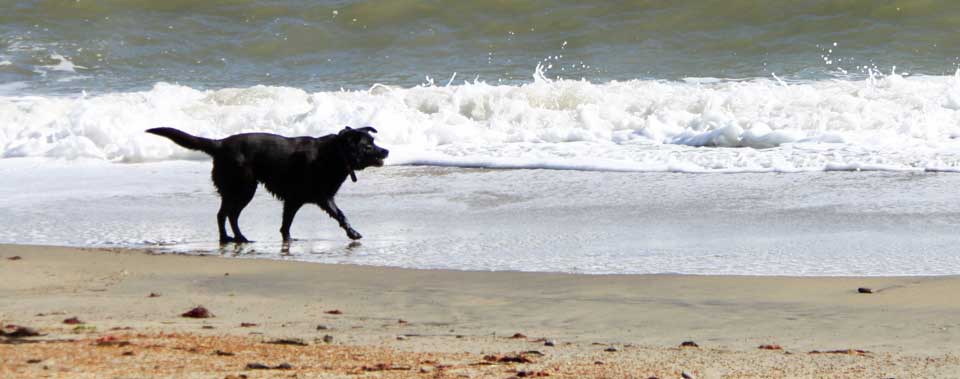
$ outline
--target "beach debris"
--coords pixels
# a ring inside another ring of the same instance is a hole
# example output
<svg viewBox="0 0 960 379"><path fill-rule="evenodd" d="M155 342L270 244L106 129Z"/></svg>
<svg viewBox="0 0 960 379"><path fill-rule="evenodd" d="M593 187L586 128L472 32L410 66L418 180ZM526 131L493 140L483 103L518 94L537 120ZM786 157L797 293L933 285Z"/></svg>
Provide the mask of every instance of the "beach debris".
<svg viewBox="0 0 960 379"><path fill-rule="evenodd" d="M29 359L25 362L28 364L34 364L41 363L42 361L42 359Z"/></svg>
<svg viewBox="0 0 960 379"><path fill-rule="evenodd" d="M71 317L64 320L63 321L64 324L73 325L84 324L86 323L78 319L78 317L74 316L75 317Z"/></svg>
<svg viewBox="0 0 960 379"><path fill-rule="evenodd" d="M487 355L483 357L484 361L488 362L505 363L533 363L534 361L526 356L523 352L519 354L511 355Z"/></svg>
<svg viewBox="0 0 960 379"><path fill-rule="evenodd" d="M192 318L209 318L216 317L208 310L202 306L198 306L180 315L183 317Z"/></svg>
<svg viewBox="0 0 960 379"><path fill-rule="evenodd" d="M550 375L549 373L542 371L531 371L519 370L515 372L515 377L521 378L530 377L549 377Z"/></svg>
<svg viewBox="0 0 960 379"><path fill-rule="evenodd" d="M218 356L234 356L235 354L236 353L225 351L223 351L218 349L214 351L214 354Z"/></svg>
<svg viewBox="0 0 960 379"><path fill-rule="evenodd" d="M114 346L119 347L127 346L131 344L129 341L123 340L111 335L107 335L96 339L94 344L97 346L110 347Z"/></svg>
<svg viewBox="0 0 960 379"><path fill-rule="evenodd" d="M681 349L682 348L699 348L699 345L693 341L685 341L680 344Z"/></svg>
<svg viewBox="0 0 960 379"><path fill-rule="evenodd" d="M858 293L865 294L871 294L875 292L870 288L864 287L860 287L857 289Z"/></svg>
<svg viewBox="0 0 960 379"><path fill-rule="evenodd" d="M872 353L869 351L857 349L840 349L838 350L834 350L822 351L814 350L809 352L809 354L837 354L858 355L864 355Z"/></svg>
<svg viewBox="0 0 960 379"><path fill-rule="evenodd" d="M8 257L5 259L12 261L22 260L21 259L23 258L20 256L11 256L13 257Z"/></svg>
<svg viewBox="0 0 960 379"><path fill-rule="evenodd" d="M597 365L604 365L604 362L600 361L595 361L594 364Z"/></svg>
<svg viewBox="0 0 960 379"><path fill-rule="evenodd" d="M783 350L783 349L780 345L774 344L765 344L759 346L758 349L765 350Z"/></svg>
<svg viewBox="0 0 960 379"><path fill-rule="evenodd" d="M616 352L620 350L614 346L610 346L606 348L603 350L606 352Z"/></svg>
<svg viewBox="0 0 960 379"><path fill-rule="evenodd" d="M334 337L331 335L324 335L322 339L323 342L328 344L333 342L334 341Z"/></svg>
<svg viewBox="0 0 960 379"><path fill-rule="evenodd" d="M28 327L13 325L7 325L6 328L13 330L10 332L6 332L0 329L0 335L9 338L18 338L40 336L42 335L36 330L32 328Z"/></svg>
<svg viewBox="0 0 960 379"><path fill-rule="evenodd" d="M681 377L684 379L693 379L694 377L686 372L681 372Z"/></svg>
<svg viewBox="0 0 960 379"><path fill-rule="evenodd" d="M56 315L66 315L66 312L60 311L53 311L55 312L45 313L38 313L34 316L39 317L40 317Z"/></svg>
<svg viewBox="0 0 960 379"><path fill-rule="evenodd" d="M554 340L548 339L544 341L544 346L555 346L556 342Z"/></svg>
<svg viewBox="0 0 960 379"><path fill-rule="evenodd" d="M341 315L343 312L338 309L333 309L335 310L330 310L323 313L334 315Z"/></svg>
<svg viewBox="0 0 960 379"><path fill-rule="evenodd" d="M299 338L281 338L265 342L269 344L285 345L302 346L308 346L308 343Z"/></svg>
<svg viewBox="0 0 960 379"><path fill-rule="evenodd" d="M259 326L257 323L243 322L240 325L240 327L245 327L243 328L250 327L255 327Z"/></svg>
<svg viewBox="0 0 960 379"><path fill-rule="evenodd" d="M76 333L89 333L96 332L97 329L96 326L83 324L82 324L75 326L72 330Z"/></svg>
<svg viewBox="0 0 960 379"><path fill-rule="evenodd" d="M161 294L156 292L152 292L146 297L150 298L154 298L162 296L161 295Z"/></svg>
<svg viewBox="0 0 960 379"><path fill-rule="evenodd" d="M514 334L509 338L514 339L522 339L527 338L527 336L519 332Z"/></svg>
<svg viewBox="0 0 960 379"><path fill-rule="evenodd" d="M327 330L332 329L326 325L320 324L321 325L317 325L316 330Z"/></svg>
<svg viewBox="0 0 960 379"><path fill-rule="evenodd" d="M289 370L294 367L288 363L282 363L275 366L270 366L257 362L252 363L248 363L245 368L255 370L259 369L266 370L272 369L281 370Z"/></svg>
<svg viewBox="0 0 960 379"><path fill-rule="evenodd" d="M361 370L369 372L378 371L403 371L412 370L412 367L407 365L401 365L391 364L379 363L372 366L363 366Z"/></svg>

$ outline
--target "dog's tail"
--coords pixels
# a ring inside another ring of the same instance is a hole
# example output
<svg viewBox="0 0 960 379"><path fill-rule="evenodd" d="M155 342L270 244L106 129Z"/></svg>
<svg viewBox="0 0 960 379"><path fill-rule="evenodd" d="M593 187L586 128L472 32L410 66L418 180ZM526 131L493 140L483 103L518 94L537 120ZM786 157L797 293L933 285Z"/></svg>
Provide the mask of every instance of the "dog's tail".
<svg viewBox="0 0 960 379"><path fill-rule="evenodd" d="M188 149L198 150L214 156L220 146L220 141L201 137L194 136L174 128L166 127L147 129L146 132L168 138L178 145Z"/></svg>

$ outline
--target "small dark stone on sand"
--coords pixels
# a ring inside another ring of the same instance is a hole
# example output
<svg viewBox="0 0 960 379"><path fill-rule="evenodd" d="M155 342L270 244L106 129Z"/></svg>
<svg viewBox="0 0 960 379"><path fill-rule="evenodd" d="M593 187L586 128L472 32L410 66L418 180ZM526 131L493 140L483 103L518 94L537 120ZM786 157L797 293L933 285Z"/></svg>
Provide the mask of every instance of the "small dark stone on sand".
<svg viewBox="0 0 960 379"><path fill-rule="evenodd" d="M23 258L19 256L11 256L13 257L8 257L7 260L16 261L16 260L20 260Z"/></svg>
<svg viewBox="0 0 960 379"><path fill-rule="evenodd" d="M86 323L78 319L78 317L72 317L64 320L63 321L64 324L73 325L84 324Z"/></svg>
<svg viewBox="0 0 960 379"><path fill-rule="evenodd" d="M150 298L160 297L161 295L160 293L152 292L147 296Z"/></svg>
<svg viewBox="0 0 960 379"><path fill-rule="evenodd" d="M230 352L219 350L215 350L214 353L215 355L220 356L232 356L236 355L232 352Z"/></svg>
<svg viewBox="0 0 960 379"><path fill-rule="evenodd" d="M405 320L403 319L398 319L398 324L406 324L409 323Z"/></svg>
<svg viewBox="0 0 960 379"><path fill-rule="evenodd" d="M865 294L872 294L874 291L870 288L865 287L862 287L858 288L858 293Z"/></svg>
<svg viewBox="0 0 960 379"><path fill-rule="evenodd" d="M700 346L693 341L685 341L680 344L680 347L690 347L697 348Z"/></svg>
<svg viewBox="0 0 960 379"><path fill-rule="evenodd" d="M211 325L204 325L200 328L205 329L215 329L215 327Z"/></svg>
<svg viewBox="0 0 960 379"><path fill-rule="evenodd" d="M343 312L337 309L333 309L335 310L332 310L324 312L324 313L334 315L339 315L343 313Z"/></svg>
<svg viewBox="0 0 960 379"><path fill-rule="evenodd" d="M615 347L611 346L609 347L608 347L603 351L610 352L616 352L619 350Z"/></svg>
<svg viewBox="0 0 960 379"><path fill-rule="evenodd" d="M316 330L326 330L331 329L328 326L324 325L318 325L316 328Z"/></svg>
<svg viewBox="0 0 960 379"><path fill-rule="evenodd" d="M39 332L32 328L20 326L13 326L13 331L9 332L4 332L0 329L0 335L10 338L20 338L27 337L40 336ZM6 326L9 328L11 325Z"/></svg>
<svg viewBox="0 0 960 379"><path fill-rule="evenodd" d="M30 359L26 361L26 363L31 364L36 364L42 362L42 359Z"/></svg>
<svg viewBox="0 0 960 379"><path fill-rule="evenodd" d="M198 306L186 312L181 315L182 317L193 318L211 318L215 316L209 311L205 308L201 306Z"/></svg>
<svg viewBox="0 0 960 379"><path fill-rule="evenodd" d="M515 334L510 337L510 338L515 339L520 339L527 338L527 336L521 333L515 333Z"/></svg>
<svg viewBox="0 0 960 379"><path fill-rule="evenodd" d="M133 356L134 354L134 352L132 351L126 351L121 354L123 356Z"/></svg>
<svg viewBox="0 0 960 379"><path fill-rule="evenodd" d="M246 369L270 369L270 367L264 364L255 362L253 363L249 363L246 365Z"/></svg>
<svg viewBox="0 0 960 379"><path fill-rule="evenodd" d="M324 343L332 343L334 340L333 336L329 335L324 335L322 339Z"/></svg>
<svg viewBox="0 0 960 379"><path fill-rule="evenodd" d="M282 363L274 367L274 369L278 369L287 370L294 368L288 363Z"/></svg>
<svg viewBox="0 0 960 379"><path fill-rule="evenodd" d="M259 325L255 323L243 322L240 325L240 327L255 327Z"/></svg>
<svg viewBox="0 0 960 379"><path fill-rule="evenodd" d="M681 375L682 378L685 379L693 379L693 376L685 372L682 372Z"/></svg>

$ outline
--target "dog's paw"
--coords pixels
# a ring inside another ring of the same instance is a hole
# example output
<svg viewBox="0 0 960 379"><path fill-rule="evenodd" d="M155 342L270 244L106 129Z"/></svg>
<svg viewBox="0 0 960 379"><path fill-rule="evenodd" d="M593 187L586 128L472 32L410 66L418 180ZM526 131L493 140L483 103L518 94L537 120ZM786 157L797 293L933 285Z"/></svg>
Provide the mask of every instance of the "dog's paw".
<svg viewBox="0 0 960 379"><path fill-rule="evenodd" d="M347 229L346 233L348 237L349 238L353 240L357 240L362 238L362 235L356 231L352 229Z"/></svg>

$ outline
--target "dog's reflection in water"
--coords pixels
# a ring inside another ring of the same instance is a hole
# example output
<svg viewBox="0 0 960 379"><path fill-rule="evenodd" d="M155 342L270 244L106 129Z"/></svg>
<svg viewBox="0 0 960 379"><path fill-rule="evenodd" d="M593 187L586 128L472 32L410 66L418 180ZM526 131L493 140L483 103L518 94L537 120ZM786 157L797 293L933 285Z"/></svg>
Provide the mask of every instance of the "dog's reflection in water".
<svg viewBox="0 0 960 379"><path fill-rule="evenodd" d="M358 248L364 245L358 241L352 241L344 246L336 246L330 243L318 244L311 244L305 241L299 241L295 240L281 243L280 256L289 257L299 255L304 255L325 256L329 257L336 256L347 256L352 255L353 251Z"/></svg>
<svg viewBox="0 0 960 379"><path fill-rule="evenodd" d="M214 251L221 256L238 257L252 257L259 256L263 257L276 256L285 258L296 257L326 257L351 256L356 250L364 245L358 241L352 241L344 245L331 241L316 241L292 240L283 242L278 245L260 243L221 245ZM279 249L275 250L277 245Z"/></svg>

